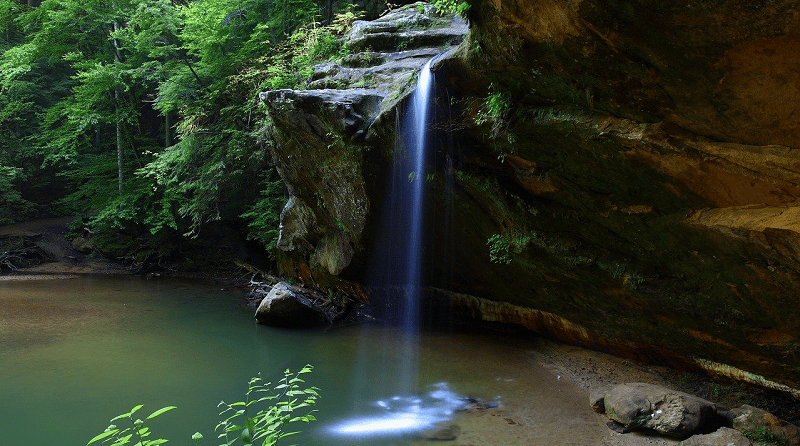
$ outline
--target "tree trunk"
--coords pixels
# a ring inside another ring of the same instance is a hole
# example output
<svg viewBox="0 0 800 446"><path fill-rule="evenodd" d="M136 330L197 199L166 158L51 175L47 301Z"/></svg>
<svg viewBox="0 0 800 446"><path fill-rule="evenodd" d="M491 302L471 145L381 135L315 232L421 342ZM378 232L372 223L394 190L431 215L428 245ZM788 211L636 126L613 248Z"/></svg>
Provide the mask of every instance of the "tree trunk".
<svg viewBox="0 0 800 446"><path fill-rule="evenodd" d="M119 110L120 105L119 94L119 90L115 90L115 97L116 131L117 169L118 167L118 191L120 198L122 197L123 181L123 167L122 163L123 159L122 152L121 120ZM121 60L118 43L116 38L114 38L113 42L115 53L115 63L120 63ZM119 31L119 26L116 20L113 23L114 32Z"/></svg>
<svg viewBox="0 0 800 446"><path fill-rule="evenodd" d="M165 114L165 148L167 148L173 145L172 137L171 132L171 126L170 113L168 110Z"/></svg>
<svg viewBox="0 0 800 446"><path fill-rule="evenodd" d="M115 90L116 110L116 144L117 156L118 178L118 191L121 198L122 194L123 182L122 153L122 147L121 126L118 107L119 107L119 94L118 90Z"/></svg>

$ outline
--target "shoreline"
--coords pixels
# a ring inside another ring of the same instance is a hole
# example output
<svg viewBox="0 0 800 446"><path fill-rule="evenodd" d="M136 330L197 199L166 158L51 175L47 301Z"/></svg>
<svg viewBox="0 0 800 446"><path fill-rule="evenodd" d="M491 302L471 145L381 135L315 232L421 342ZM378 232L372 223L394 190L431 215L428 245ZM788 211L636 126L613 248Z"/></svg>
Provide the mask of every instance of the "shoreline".
<svg viewBox="0 0 800 446"><path fill-rule="evenodd" d="M537 347L529 351L533 364L561 386L567 386L564 391L570 395L559 409L567 418L574 416L589 424L594 423L599 430L588 428L592 432L577 435L600 436L581 444L603 444L628 446L643 445L661 446L678 444L677 440L664 437L642 435L638 433L619 434L605 426L606 417L591 410L588 396L596 389L607 385L635 382L650 383L692 394L711 401L722 407L732 407L746 403L759 407L795 424L800 420L800 402L777 392L747 384L672 370L662 366L642 364L605 353L543 339L532 332L520 331L522 338L532 338ZM54 261L10 272L0 272L0 281L49 280L66 280L89 274L108 275L131 275L130 270L119 264L98 256L79 254L65 238L69 217L29 222L0 228L0 236L24 235L38 238L37 246L51 256ZM535 429L536 418L528 406L506 407L495 416L485 417L478 414L463 414L461 418L466 426L472 426L478 431L491 431L507 424L522 429ZM490 332L487 337L496 335L517 338L516 334ZM473 441L495 441L492 437L481 439L478 434ZM211 273L202 275L207 278L223 280ZM229 277L225 279L228 283L235 281Z"/></svg>

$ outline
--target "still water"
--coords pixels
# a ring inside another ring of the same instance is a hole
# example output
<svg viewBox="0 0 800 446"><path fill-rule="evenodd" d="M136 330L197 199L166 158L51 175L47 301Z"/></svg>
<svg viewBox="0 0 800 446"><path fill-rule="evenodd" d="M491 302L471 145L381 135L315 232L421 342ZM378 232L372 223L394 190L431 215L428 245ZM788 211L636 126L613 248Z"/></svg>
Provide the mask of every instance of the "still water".
<svg viewBox="0 0 800 446"><path fill-rule="evenodd" d="M155 435L172 440L170 444L192 445L191 435L198 430L205 438L200 444L219 444L213 431L218 419L218 402L242 400L249 378L259 373L267 380L277 382L286 368L295 370L312 363L314 372L305 376L307 384L321 388L316 424L297 426L305 432L290 442L308 445L362 444L367 445L405 444L405 437L387 436L380 430L394 423L400 432L416 423L449 419L462 396L469 395L503 404L524 397L550 375L514 376L533 362L524 348L469 335L428 332L419 335L418 390L410 394L396 394L393 382L403 349L397 346L399 335L394 328L363 325L311 330L280 330L255 324L252 310L244 307L242 291L221 289L221 285L176 279L92 276L74 276L51 280L0 280L0 429L2 444L80 446L107 427L109 419L143 403L142 416L168 404L179 407L150 423Z"/></svg>

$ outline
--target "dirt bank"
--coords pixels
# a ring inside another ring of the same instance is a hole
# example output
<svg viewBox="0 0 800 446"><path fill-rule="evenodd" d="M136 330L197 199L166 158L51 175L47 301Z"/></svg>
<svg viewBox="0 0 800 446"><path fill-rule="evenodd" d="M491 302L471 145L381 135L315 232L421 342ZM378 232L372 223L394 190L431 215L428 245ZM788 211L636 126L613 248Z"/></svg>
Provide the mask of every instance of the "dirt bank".
<svg viewBox="0 0 800 446"><path fill-rule="evenodd" d="M73 221L72 217L35 220L7 226L0 227L0 238L24 237L33 241L40 250L46 254L49 260L41 264L25 268L20 268L14 275L0 275L0 280L20 280L26 274L123 274L128 272L125 267L102 257L98 253L94 252L87 255L74 250L66 236L69 231L68 226Z"/></svg>

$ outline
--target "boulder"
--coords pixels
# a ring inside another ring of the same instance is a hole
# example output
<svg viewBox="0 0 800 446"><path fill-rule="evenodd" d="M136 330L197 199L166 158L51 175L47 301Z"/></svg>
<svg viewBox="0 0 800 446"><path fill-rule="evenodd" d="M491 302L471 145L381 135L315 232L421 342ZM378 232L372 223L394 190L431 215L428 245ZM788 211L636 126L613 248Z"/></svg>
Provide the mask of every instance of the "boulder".
<svg viewBox="0 0 800 446"><path fill-rule="evenodd" d="M71 245L74 250L84 254L88 254L92 252L94 248L92 241L86 238L82 237L77 237L72 240Z"/></svg>
<svg viewBox="0 0 800 446"><path fill-rule="evenodd" d="M800 445L800 429L792 424L778 418L772 414L761 409L747 405L744 405L740 407L732 410L729 415L732 420L732 424L733 428L753 438L761 438L789 446L796 446Z"/></svg>
<svg viewBox="0 0 800 446"><path fill-rule="evenodd" d="M701 434L695 435L679 443L678 446L751 446L752 442L740 432L734 429L723 427L712 433L708 434Z"/></svg>
<svg viewBox="0 0 800 446"><path fill-rule="evenodd" d="M307 327L321 324L324 320L324 316L307 297L292 290L290 285L284 282L278 282L271 290L258 306L255 316L257 322L261 324L282 327Z"/></svg>
<svg viewBox="0 0 800 446"><path fill-rule="evenodd" d="M674 437L689 437L707 424L716 414L716 407L713 403L694 396L655 385L643 383L619 384L603 389L592 395L591 404L596 411L602 411L612 420L622 424L627 430L650 429L664 435Z"/></svg>

